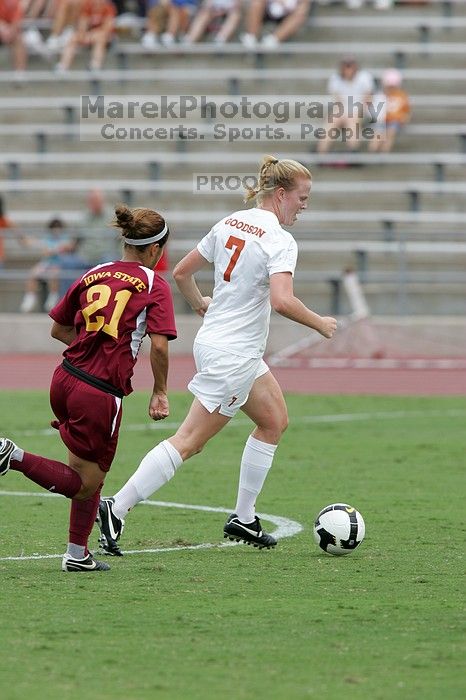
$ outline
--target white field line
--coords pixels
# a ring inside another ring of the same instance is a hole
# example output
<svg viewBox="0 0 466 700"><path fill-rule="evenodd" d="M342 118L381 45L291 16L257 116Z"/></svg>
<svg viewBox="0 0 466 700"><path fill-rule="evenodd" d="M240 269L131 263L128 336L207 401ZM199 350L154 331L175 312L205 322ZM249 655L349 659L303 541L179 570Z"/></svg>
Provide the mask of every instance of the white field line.
<svg viewBox="0 0 466 700"><path fill-rule="evenodd" d="M450 409L446 411L439 410L423 411L419 410L405 411L387 411L333 414L298 416L290 417L290 424L299 423L310 424L366 421L367 420L387 420L417 418L421 417L432 418L445 416L454 418L466 416L466 409ZM172 430L178 430L180 422L163 422L158 422L121 425L120 434L127 432L138 432ZM38 437L54 435L58 437L58 432L51 428L30 430L20 430L14 431L15 437ZM230 427L252 425L252 421L245 418L236 418L226 426Z"/></svg>
<svg viewBox="0 0 466 700"><path fill-rule="evenodd" d="M294 536L303 530L303 526L296 521L283 517L262 513L258 513L260 518L277 526L273 534L278 540ZM196 545L154 548L135 550L124 550L124 555L141 554L155 554L191 550L198 550L236 546L238 542L227 542L225 543L203 543ZM153 506L217 513L231 513L231 509L179 503L147 500L141 504ZM26 497L65 498L57 493L41 492L0 491L0 496ZM64 554L33 554L26 556L14 556L0 557L0 561L24 561L61 558Z"/></svg>

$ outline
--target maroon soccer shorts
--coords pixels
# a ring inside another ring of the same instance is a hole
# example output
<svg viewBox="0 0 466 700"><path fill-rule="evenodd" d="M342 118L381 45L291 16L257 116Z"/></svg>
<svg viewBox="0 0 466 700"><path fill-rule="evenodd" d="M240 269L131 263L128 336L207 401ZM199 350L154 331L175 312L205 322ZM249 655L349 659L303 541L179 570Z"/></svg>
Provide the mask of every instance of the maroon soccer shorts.
<svg viewBox="0 0 466 700"><path fill-rule="evenodd" d="M71 452L82 459L98 463L101 470L107 472L110 468L116 451L122 412L121 407L121 399L94 387L71 375L60 366L55 370L52 380L50 390L50 403L59 423L59 429L62 440Z"/></svg>

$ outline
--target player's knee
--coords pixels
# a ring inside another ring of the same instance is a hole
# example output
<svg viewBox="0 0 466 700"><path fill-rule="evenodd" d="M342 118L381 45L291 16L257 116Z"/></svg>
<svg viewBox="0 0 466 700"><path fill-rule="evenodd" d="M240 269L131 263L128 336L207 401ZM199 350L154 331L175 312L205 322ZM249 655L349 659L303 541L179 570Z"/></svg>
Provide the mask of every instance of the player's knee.
<svg viewBox="0 0 466 700"><path fill-rule="evenodd" d="M283 434L286 430L289 423L288 416L285 412L279 416L276 416L271 427L272 438L274 438L270 441L274 444L278 444Z"/></svg>
<svg viewBox="0 0 466 700"><path fill-rule="evenodd" d="M260 429L260 437L257 439L261 439L265 442L272 444L277 444L279 443L283 433L286 429L288 425L287 420L281 420Z"/></svg>
<svg viewBox="0 0 466 700"><path fill-rule="evenodd" d="M86 500L92 497L96 492L99 487L99 484L93 483L85 483L83 482L79 491L73 498L77 500Z"/></svg>

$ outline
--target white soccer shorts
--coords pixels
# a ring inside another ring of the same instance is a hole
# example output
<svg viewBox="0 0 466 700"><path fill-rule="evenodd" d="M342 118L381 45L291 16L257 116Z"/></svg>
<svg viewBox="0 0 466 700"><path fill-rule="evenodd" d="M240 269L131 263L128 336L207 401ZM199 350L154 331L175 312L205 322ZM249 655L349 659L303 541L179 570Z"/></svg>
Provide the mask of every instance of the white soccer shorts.
<svg viewBox="0 0 466 700"><path fill-rule="evenodd" d="M193 351L197 372L187 387L206 409L211 413L220 407L219 413L230 418L234 416L247 400L252 386L255 380L270 370L263 358L247 358L194 342Z"/></svg>

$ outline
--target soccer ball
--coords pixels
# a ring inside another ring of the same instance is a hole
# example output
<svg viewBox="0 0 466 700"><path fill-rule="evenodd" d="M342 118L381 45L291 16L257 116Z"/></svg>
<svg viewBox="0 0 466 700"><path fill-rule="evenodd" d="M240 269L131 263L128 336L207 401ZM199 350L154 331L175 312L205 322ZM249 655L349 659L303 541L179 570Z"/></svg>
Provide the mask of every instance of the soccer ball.
<svg viewBox="0 0 466 700"><path fill-rule="evenodd" d="M314 523L314 538L319 547L327 553L339 556L349 554L363 541L365 534L365 524L362 515L354 508L348 504L340 503L329 505L320 511Z"/></svg>

